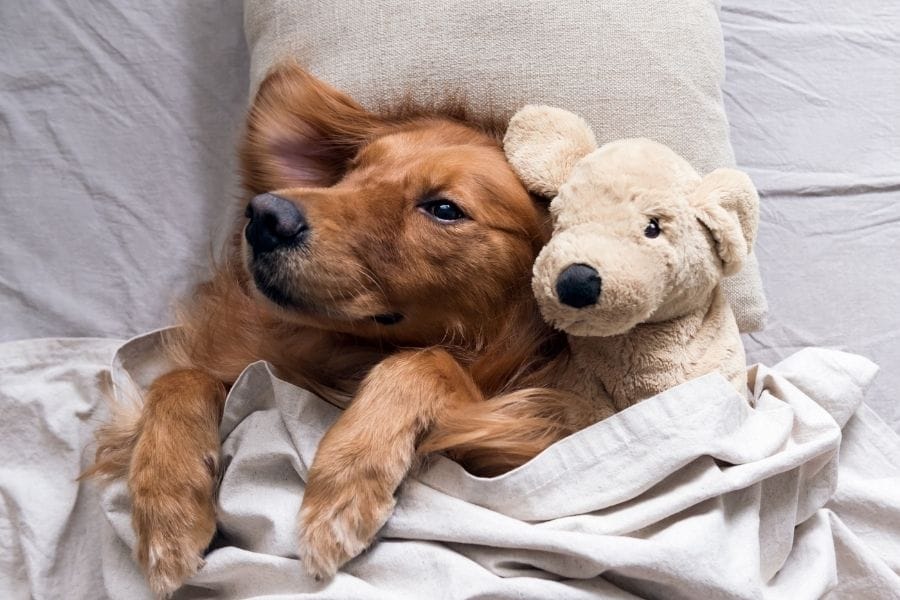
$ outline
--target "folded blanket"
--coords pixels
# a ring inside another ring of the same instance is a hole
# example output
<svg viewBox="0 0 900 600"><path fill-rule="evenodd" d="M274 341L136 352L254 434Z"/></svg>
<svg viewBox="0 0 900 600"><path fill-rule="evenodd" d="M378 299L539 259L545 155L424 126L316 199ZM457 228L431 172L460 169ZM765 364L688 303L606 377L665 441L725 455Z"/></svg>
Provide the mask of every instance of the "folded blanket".
<svg viewBox="0 0 900 600"><path fill-rule="evenodd" d="M753 406L715 373L662 393L560 442L523 467L493 480L474 477L440 456L403 486L396 511L373 548L344 568L331 583L306 578L296 558L295 519L317 443L340 410L276 377L264 362L248 366L228 396L221 430L225 465L220 489L219 532L204 569L176 594L177 598L317 597L322 598L739 598L900 597L900 439L861 402L877 368L861 356L809 348L770 368L758 365L748 370ZM86 435L104 413L103 398L110 377L122 402L134 397L163 369L155 333L121 345L108 371L104 366L118 343L99 341L35 341L0 345L0 403L5 415L0 427L0 449L12 459L0 471L0 593L1 597L134 598L151 597L129 553L133 540L125 485L113 484L98 499L95 484L77 485L72 479L90 455L80 449Z"/></svg>

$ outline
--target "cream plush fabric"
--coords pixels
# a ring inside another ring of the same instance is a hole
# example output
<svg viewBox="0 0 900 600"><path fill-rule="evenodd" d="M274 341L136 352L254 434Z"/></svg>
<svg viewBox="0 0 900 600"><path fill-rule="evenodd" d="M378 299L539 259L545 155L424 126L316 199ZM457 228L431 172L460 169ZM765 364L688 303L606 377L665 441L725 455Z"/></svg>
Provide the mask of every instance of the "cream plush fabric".
<svg viewBox="0 0 900 600"><path fill-rule="evenodd" d="M702 173L734 163L720 87L724 76L722 35L718 18L718 2L711 0L677 0L649 3L626 0L561 2L530 0L502 3L467 0L404 2L385 0L351 3L326 0L245 0L245 29L251 53L251 89L255 88L267 70L282 57L295 57L312 72L371 108L387 105L408 94L420 101L438 100L449 93L464 95L477 112L509 116L527 102L558 106L582 115L592 127L599 143L627 137L648 137L672 147ZM743 331L762 330L767 309L755 258L752 254L743 270L726 282L726 291Z"/></svg>
<svg viewBox="0 0 900 600"><path fill-rule="evenodd" d="M701 178L685 159L666 146L645 138L615 140L597 148L591 130L578 115L555 107L528 105L511 118L504 140L504 150L510 164L531 191L541 190L552 197L553 235L534 262L533 291L546 322L567 333L571 356L558 384L580 397L565 410L565 421L580 429L674 386L717 370L741 392L746 390L746 360L736 320L721 287L723 276L737 272L752 248L758 227L759 202L756 190L746 173L721 167Z"/></svg>

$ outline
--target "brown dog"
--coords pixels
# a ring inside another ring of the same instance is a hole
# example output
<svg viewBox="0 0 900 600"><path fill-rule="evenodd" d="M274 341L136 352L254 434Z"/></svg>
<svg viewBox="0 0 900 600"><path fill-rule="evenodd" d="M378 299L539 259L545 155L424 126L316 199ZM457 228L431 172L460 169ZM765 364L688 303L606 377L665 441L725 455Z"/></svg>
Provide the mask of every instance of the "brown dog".
<svg viewBox="0 0 900 600"><path fill-rule="evenodd" d="M278 67L262 84L251 108L241 154L244 186L250 199L245 218L237 224L228 255L213 281L200 287L181 314L181 331L167 342L178 368L154 381L137 418L115 420L100 430L93 475L128 478L137 541L136 555L155 593L170 593L202 565L202 554L215 532L214 491L219 454L218 429L226 388L250 362L269 360L283 377L349 407L323 439L311 469L300 516L300 554L309 573L326 577L369 544L394 507L394 493L421 452L416 444L448 418L458 431L468 405L502 393L525 401L553 394L531 387L542 382L541 365L554 341L536 311L530 289L531 264L549 234L546 207L531 198L506 162L499 140L501 131L466 121L460 114L400 112L376 116L292 64ZM551 439L522 424L535 444L519 440L512 446L519 459L533 455Z"/></svg>

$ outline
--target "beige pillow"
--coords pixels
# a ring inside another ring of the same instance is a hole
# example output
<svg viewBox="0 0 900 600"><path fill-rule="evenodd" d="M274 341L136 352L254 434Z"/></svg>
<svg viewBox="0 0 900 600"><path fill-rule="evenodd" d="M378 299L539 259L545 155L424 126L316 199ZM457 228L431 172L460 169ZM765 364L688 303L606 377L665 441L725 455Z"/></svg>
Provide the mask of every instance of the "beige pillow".
<svg viewBox="0 0 900 600"><path fill-rule="evenodd" d="M492 1L484 0L415 1L383 0L340 2L333 0L245 0L245 30L251 53L251 84L254 90L270 66L283 57L294 57L318 76L372 109L384 106L408 94L421 101L435 101L449 93L463 93L475 111L509 116L526 103L549 104L579 113L590 123L600 144L622 137L650 137L670 146L703 173L734 163L720 87L724 76L723 45L716 0L671 0L656 3L625 0L552 2L545 0ZM755 255L751 255L745 268L727 281L726 290L743 332L762 330L767 310Z"/></svg>

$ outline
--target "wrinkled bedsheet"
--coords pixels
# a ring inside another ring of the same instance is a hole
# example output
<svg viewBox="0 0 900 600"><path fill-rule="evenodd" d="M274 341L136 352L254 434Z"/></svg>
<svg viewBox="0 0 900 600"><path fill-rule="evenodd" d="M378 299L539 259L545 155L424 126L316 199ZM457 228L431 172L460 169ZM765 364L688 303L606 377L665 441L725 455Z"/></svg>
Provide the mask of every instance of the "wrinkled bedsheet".
<svg viewBox="0 0 900 600"><path fill-rule="evenodd" d="M521 468L495 479L476 478L442 457L404 485L396 512L382 532L383 539L326 584L305 576L296 557L295 520L318 441L340 412L334 406L275 377L264 362L248 366L229 394L221 427L224 469L219 494L219 536L205 566L175 598L411 598L748 598L884 598L900 596L900 439L861 401L877 369L868 359L836 351L807 349L770 368L759 365L748 370L753 406L717 373L701 377L636 405L557 444ZM109 364L116 345L104 340L40 340L0 344L0 400L14 418L0 422L0 453L16 456L15 467L0 466L0 597L75 598L107 597L134 600L150 596L129 553L134 540L124 482L108 487L99 499L95 483L77 484L72 480L89 458L81 450L92 427L104 413L111 383L120 402L135 398L167 366L160 358L158 333L123 344Z"/></svg>
<svg viewBox="0 0 900 600"><path fill-rule="evenodd" d="M0 340L63 336L124 337L170 322L172 303L206 275L216 239L223 235L226 207L236 206L235 153L238 131L246 105L249 63L243 36L241 0L90 0L30 0L0 2L0 315Z"/></svg>
<svg viewBox="0 0 900 600"><path fill-rule="evenodd" d="M726 47L725 101L737 163L751 174L761 193L761 218L757 252L770 309L766 330L744 338L750 361L770 364L805 346L822 346L863 354L884 367L868 399L895 431L900 431L900 274L900 101L900 3L877 0L723 0L721 13Z"/></svg>

